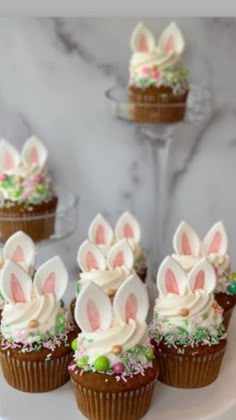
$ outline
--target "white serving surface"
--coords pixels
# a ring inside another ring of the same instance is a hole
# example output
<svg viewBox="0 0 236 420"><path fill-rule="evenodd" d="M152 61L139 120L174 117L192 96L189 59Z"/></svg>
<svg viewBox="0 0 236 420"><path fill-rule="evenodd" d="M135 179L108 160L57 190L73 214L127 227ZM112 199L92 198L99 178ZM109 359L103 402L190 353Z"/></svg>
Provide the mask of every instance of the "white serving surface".
<svg viewBox="0 0 236 420"><path fill-rule="evenodd" d="M236 332L235 328L236 322L236 311L231 322L228 337L228 344L220 375L218 379L211 385L205 388L194 390L182 390L169 387L158 382L157 383L151 408L145 418L145 420L188 420L235 420L236 402L236 363L235 352ZM72 387L70 382L58 390L43 394L28 394L19 392L8 386L4 380L2 373L0 373L0 420L64 420L67 418L71 420L80 420L85 419L77 409ZM71 281L66 300L68 302L73 293L75 283Z"/></svg>

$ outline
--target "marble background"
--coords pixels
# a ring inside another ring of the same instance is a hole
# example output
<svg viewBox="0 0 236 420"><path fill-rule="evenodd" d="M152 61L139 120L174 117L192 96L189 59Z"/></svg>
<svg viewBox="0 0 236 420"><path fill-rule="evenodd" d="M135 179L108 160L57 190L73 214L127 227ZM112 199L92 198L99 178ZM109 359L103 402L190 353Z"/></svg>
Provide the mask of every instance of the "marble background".
<svg viewBox="0 0 236 420"><path fill-rule="evenodd" d="M99 210L113 223L122 211L128 209L134 212L140 221L143 233L143 243L148 252L157 252L160 259L172 250L171 239L178 222L184 219L195 227L200 235L204 235L211 225L220 219L224 221L229 233L231 253L233 257L236 251L236 231L235 216L236 202L234 188L236 157L236 85L235 81L236 63L235 47L236 31L236 20L232 18L190 18L177 20L185 35L187 42L185 59L191 75L191 81L209 90L212 96L212 109L203 122L196 124L180 124L175 130L168 163L169 195L162 229L161 250L156 251L155 246L161 232L153 215L154 203L154 191L157 181L153 182L153 161L149 143L139 136L135 126L116 120L113 116L104 95L105 90L116 84L127 82L130 53L129 42L131 32L139 18L0 18L0 136L11 141L20 148L27 137L34 133L47 144L50 156L49 165L58 184L78 192L80 199L77 230L72 237L56 245L40 249L39 259L45 260L46 256L61 253L70 269L75 268L77 250L81 241L86 238L88 225ZM171 19L148 18L146 20L157 37Z"/></svg>

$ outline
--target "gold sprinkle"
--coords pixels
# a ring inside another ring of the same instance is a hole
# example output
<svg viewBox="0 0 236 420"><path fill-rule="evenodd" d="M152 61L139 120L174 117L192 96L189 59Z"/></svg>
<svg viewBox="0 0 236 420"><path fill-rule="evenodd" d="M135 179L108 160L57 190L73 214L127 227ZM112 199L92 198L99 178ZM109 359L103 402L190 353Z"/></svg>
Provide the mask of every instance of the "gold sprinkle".
<svg viewBox="0 0 236 420"><path fill-rule="evenodd" d="M39 322L36 320L30 320L28 326L33 329L38 327L39 326Z"/></svg>
<svg viewBox="0 0 236 420"><path fill-rule="evenodd" d="M186 308L182 308L181 310L180 308L179 315L180 315L184 317L188 316L189 314L189 310Z"/></svg>
<svg viewBox="0 0 236 420"><path fill-rule="evenodd" d="M218 305L215 301L212 306L215 310L218 306Z"/></svg>
<svg viewBox="0 0 236 420"><path fill-rule="evenodd" d="M113 288L109 289L108 288L107 292L106 292L109 297L112 298L114 297L116 292L115 289L111 289Z"/></svg>
<svg viewBox="0 0 236 420"><path fill-rule="evenodd" d="M123 349L121 345L113 345L112 348L112 352L117 355L121 353Z"/></svg>

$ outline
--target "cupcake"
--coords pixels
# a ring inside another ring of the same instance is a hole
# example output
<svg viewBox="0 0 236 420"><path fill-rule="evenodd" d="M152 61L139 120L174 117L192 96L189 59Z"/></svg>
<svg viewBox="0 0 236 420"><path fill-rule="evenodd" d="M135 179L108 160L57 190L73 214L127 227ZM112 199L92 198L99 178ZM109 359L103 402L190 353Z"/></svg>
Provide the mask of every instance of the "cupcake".
<svg viewBox="0 0 236 420"><path fill-rule="evenodd" d="M0 270L2 270L5 263L8 259L14 262L21 267L25 271L29 273L29 275L33 277L35 271L34 269L35 255L36 253L34 244L31 238L24 233L20 231L10 237L6 242L4 246L0 251ZM4 298L0 291L0 319L1 321L1 316L5 303Z"/></svg>
<svg viewBox="0 0 236 420"><path fill-rule="evenodd" d="M77 260L81 271L76 288L76 295L78 295L80 291L87 283L91 281L97 284L103 291L106 294L113 300L117 290L124 281L129 277L133 270L134 259L133 252L127 240L123 239L112 246L108 252L107 256L106 258L100 248L89 240L84 241L79 248ZM75 298L71 303L71 308L72 318L74 315Z"/></svg>
<svg viewBox="0 0 236 420"><path fill-rule="evenodd" d="M98 214L91 223L89 228L88 235L89 239L97 245L106 256L111 247L118 241L125 238L129 241L134 253L134 268L141 280L145 282L147 272L147 268L145 255L143 250L140 244L141 235L141 231L140 226L136 218L132 214L128 212L124 212L117 221L114 234L112 227L102 215Z"/></svg>
<svg viewBox="0 0 236 420"><path fill-rule="evenodd" d="M214 269L206 258L201 259L187 275L178 262L171 257L167 257L160 266L157 277L157 287L160 294L155 303L153 321L150 327L150 334L153 340L160 369L159 380L168 385L180 388L197 388L206 386L215 381L219 373L226 346L226 337L223 324L222 309L215 300L213 292L216 285L216 277Z"/></svg>
<svg viewBox="0 0 236 420"><path fill-rule="evenodd" d="M74 358L70 365L69 369L78 407L84 416L92 420L115 420L119 418L123 420L134 420L142 418L150 407L153 391L158 373L158 368L153 349L148 336L148 328L145 321L149 307L147 289L136 275L131 275L119 288L112 303L106 294L93 282L88 283L81 291L77 298L75 309L75 319L82 332L78 336L73 342L73 347L75 351Z"/></svg>
<svg viewBox="0 0 236 420"><path fill-rule="evenodd" d="M133 53L130 63L130 78L128 88L131 118L137 122L156 123L173 123L178 122L184 119L186 107L186 102L189 90L188 73L187 69L181 64L182 55L185 48L185 44L182 33L176 24L173 21L163 32L157 45L150 30L141 23L136 26L131 37L131 46Z"/></svg>
<svg viewBox="0 0 236 420"><path fill-rule="evenodd" d="M59 257L54 257L45 263L37 270L33 283L30 276L19 266L10 260L5 263L0 276L0 289L6 303L3 310L1 324L0 359L4 377L8 384L21 391L28 392L46 392L64 385L69 378L68 371L68 365L73 357L70 344L77 334L73 326L68 322L67 313L61 305L60 300L66 289L68 281L67 270Z"/></svg>
<svg viewBox="0 0 236 420"><path fill-rule="evenodd" d="M45 165L47 158L47 151L39 139L33 136L26 141L22 149L21 154L11 145L6 140L1 140L0 145L0 230L1 236L4 241L17 231L22 230L31 237L34 241L38 241L49 238L54 232L55 214L57 203L57 198L52 187L52 183Z"/></svg>
<svg viewBox="0 0 236 420"><path fill-rule="evenodd" d="M236 301L236 285L235 276L231 270L230 257L227 253L228 241L226 230L222 222L216 223L209 231L202 242L194 230L184 222L181 222L175 233L173 243L175 254L172 255L180 264L186 272L192 269L197 262L203 257L207 257L207 258L213 266L215 270L217 279L216 286L214 291L216 300L224 310L224 319L225 327L227 330Z"/></svg>

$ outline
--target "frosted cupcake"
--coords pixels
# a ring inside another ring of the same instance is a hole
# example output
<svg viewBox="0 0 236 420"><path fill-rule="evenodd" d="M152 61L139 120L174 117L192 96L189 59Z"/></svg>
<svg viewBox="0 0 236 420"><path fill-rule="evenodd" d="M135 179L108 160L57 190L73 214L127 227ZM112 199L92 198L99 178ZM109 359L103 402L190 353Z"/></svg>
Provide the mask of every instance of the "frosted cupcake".
<svg viewBox="0 0 236 420"><path fill-rule="evenodd" d="M201 259L187 275L178 263L171 257L167 257L160 266L157 277L157 287L160 295L155 301L153 322L150 327L150 333L153 338L160 369L160 381L172 386L182 388L196 388L203 387L215 381L219 373L226 345L226 337L223 324L222 309L215 300L213 292L216 285L216 277L214 269L206 258Z"/></svg>
<svg viewBox="0 0 236 420"><path fill-rule="evenodd" d="M147 271L146 259L144 252L140 243L141 239L141 231L140 226L136 218L130 213L126 211L119 218L115 226L115 234L113 231L112 227L102 215L98 214L91 223L89 229L88 235L89 239L97 245L106 256L111 247L117 242L125 238L129 241L131 247L132 247L134 255L134 268L141 280L145 282Z"/></svg>
<svg viewBox="0 0 236 420"><path fill-rule="evenodd" d="M22 232L20 231L10 237L6 242L4 246L0 251L0 270L4 269L3 268L5 263L8 259L14 262L21 267L24 271L28 272L30 276L34 276L34 269L35 257L36 253L34 244L31 238ZM5 301L3 296L0 291L0 321L1 319L1 314L5 304Z"/></svg>
<svg viewBox="0 0 236 420"><path fill-rule="evenodd" d="M77 260L81 271L80 274L76 289L77 297L81 289L91 281L95 283L113 300L117 290L120 286L129 276L132 272L133 268L134 260L133 252L127 240L123 239L111 247L106 257L98 246L87 240L82 243L79 249ZM71 304L72 317L74 314L75 298Z"/></svg>
<svg viewBox="0 0 236 420"><path fill-rule="evenodd" d="M187 225L185 222L181 222L174 235L173 244L175 252L173 256L181 265L185 271L191 270L198 261L204 256L208 259L215 269L217 279L216 286L214 291L216 300L224 310L224 320L225 326L227 329L236 301L236 282L231 269L231 264L230 257L227 252L228 244L227 234L224 226L222 222L218 222L211 228L202 242L191 226Z"/></svg>
<svg viewBox="0 0 236 420"><path fill-rule="evenodd" d="M145 321L149 307L147 289L136 275L132 275L120 286L113 300L113 306L107 295L94 283L88 283L78 296L75 309L75 319L82 332L78 336L73 342L73 347L75 351L74 360L71 364L69 369L79 410L88 418L94 420L116 420L118 415L123 420L135 420L143 417L148 410L151 402L153 391L158 373L158 369L152 346L148 337L148 328Z"/></svg>
<svg viewBox="0 0 236 420"><path fill-rule="evenodd" d="M47 151L39 139L33 136L26 141L22 149L21 154L11 145L6 140L1 140L0 145L0 230L3 240L7 239L14 233L19 230L23 231L27 234L35 241L39 241L47 238L54 233L55 212L57 203L57 199L52 186L52 182L46 167Z"/></svg>
<svg viewBox="0 0 236 420"><path fill-rule="evenodd" d="M174 21L163 32L157 44L151 31L141 23L136 26L131 37L131 46L133 53L130 63L130 78L128 88L131 114L131 118L139 122L160 123L170 123L183 120L185 113L186 106L185 105L189 91L188 72L181 62L183 53L185 48L185 42L182 33Z"/></svg>
<svg viewBox="0 0 236 420"><path fill-rule="evenodd" d="M68 281L68 275L64 265L59 257L54 257L38 268L33 281L29 275L21 268L10 260L5 263L0 276L0 289L6 303L2 313L1 328L0 359L4 377L9 385L21 391L28 392L46 392L61 386L69 379L67 366L71 360L72 355L70 344L77 334L68 321L67 313L61 305L60 300L66 289Z"/></svg>

